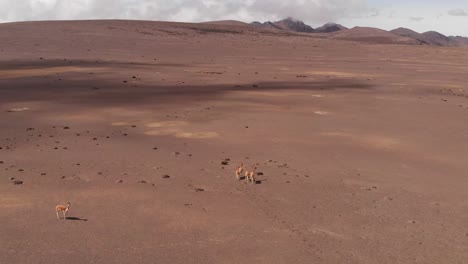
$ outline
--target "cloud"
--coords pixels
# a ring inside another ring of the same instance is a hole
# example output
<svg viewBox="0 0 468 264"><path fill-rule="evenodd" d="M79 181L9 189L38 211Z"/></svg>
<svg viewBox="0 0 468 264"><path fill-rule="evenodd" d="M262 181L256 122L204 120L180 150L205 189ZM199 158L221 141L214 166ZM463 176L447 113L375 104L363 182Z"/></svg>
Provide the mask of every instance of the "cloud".
<svg viewBox="0 0 468 264"><path fill-rule="evenodd" d="M454 10L449 10L448 13L449 15L454 16L468 16L468 14L462 9L452 9Z"/></svg>
<svg viewBox="0 0 468 264"><path fill-rule="evenodd" d="M424 17L410 17L409 19L412 21L418 22L424 20Z"/></svg>
<svg viewBox="0 0 468 264"><path fill-rule="evenodd" d="M366 0L291 0L287 1L281 0L0 0L0 21L50 20L87 19L126 19L159 20L194 22L227 19L233 19L249 21L254 20L270 20L279 19L290 16L309 22L323 22L333 21L341 18L362 15L366 13L368 9Z"/></svg>

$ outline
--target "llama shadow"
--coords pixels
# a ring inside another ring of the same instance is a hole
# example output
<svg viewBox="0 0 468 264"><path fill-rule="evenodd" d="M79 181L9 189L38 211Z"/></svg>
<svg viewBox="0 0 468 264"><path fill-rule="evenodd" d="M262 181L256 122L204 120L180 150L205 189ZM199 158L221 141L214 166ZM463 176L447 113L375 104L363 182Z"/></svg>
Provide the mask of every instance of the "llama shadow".
<svg viewBox="0 0 468 264"><path fill-rule="evenodd" d="M89 219L84 219L77 217L66 217L66 220L78 221L82 221L87 222L88 220Z"/></svg>

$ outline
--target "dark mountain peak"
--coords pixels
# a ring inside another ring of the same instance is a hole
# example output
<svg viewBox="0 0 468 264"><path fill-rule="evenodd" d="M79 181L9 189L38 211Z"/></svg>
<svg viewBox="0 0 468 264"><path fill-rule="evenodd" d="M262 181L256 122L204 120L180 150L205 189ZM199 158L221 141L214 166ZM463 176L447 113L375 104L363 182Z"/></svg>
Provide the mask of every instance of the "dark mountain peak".
<svg viewBox="0 0 468 264"><path fill-rule="evenodd" d="M273 23L283 29L298 32L304 32L311 33L316 31L310 26L304 23L303 21L295 19L291 17L288 17L284 19Z"/></svg>
<svg viewBox="0 0 468 264"><path fill-rule="evenodd" d="M259 26L271 27L277 29L296 32L302 32L311 33L316 31L310 26L299 20L295 19L291 17L288 17L284 19L279 21L273 22L269 21L262 23L256 21L251 23L252 25Z"/></svg>
<svg viewBox="0 0 468 264"><path fill-rule="evenodd" d="M316 32L323 33L327 33L339 31L343 30L348 29L348 28L336 23L332 22L329 22L316 29Z"/></svg>

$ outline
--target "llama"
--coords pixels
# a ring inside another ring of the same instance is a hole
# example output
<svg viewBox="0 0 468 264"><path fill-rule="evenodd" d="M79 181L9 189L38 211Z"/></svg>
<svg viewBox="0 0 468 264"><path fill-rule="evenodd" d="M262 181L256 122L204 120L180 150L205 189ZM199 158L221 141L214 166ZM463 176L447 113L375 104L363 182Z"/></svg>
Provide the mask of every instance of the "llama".
<svg viewBox="0 0 468 264"><path fill-rule="evenodd" d="M248 180L249 182L250 180L253 185L254 183L255 185L256 181L255 175L257 167L254 167L252 171L250 172Z"/></svg>
<svg viewBox="0 0 468 264"><path fill-rule="evenodd" d="M240 180L241 178L242 173L244 169L243 168L243 164L241 163L239 167L237 169L235 173L237 180Z"/></svg>
<svg viewBox="0 0 468 264"><path fill-rule="evenodd" d="M70 201L69 203L68 201L66 206L62 205L57 205L55 209L56 209L57 220L58 219L60 219L59 214L59 212L62 212L63 214L63 219L66 220L67 218L66 219L66 214L69 210L70 206Z"/></svg>

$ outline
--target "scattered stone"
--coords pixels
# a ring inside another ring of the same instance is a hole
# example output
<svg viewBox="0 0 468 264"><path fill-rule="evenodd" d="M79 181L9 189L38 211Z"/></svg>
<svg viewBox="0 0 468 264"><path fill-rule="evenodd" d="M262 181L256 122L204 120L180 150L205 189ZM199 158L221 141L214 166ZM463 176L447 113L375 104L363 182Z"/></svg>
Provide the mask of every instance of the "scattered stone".
<svg viewBox="0 0 468 264"><path fill-rule="evenodd" d="M71 128L67 126L66 126L62 129L67 130Z"/></svg>
<svg viewBox="0 0 468 264"><path fill-rule="evenodd" d="M168 179L171 177L168 175L163 175L162 178L164 179Z"/></svg>
<svg viewBox="0 0 468 264"><path fill-rule="evenodd" d="M41 173L41 176L46 176L48 174L44 173Z"/></svg>
<svg viewBox="0 0 468 264"><path fill-rule="evenodd" d="M175 152L172 154L176 155L180 155L180 152Z"/></svg>
<svg viewBox="0 0 468 264"><path fill-rule="evenodd" d="M4 161L0 161L0 164L4 164Z"/></svg>
<svg viewBox="0 0 468 264"><path fill-rule="evenodd" d="M138 127L135 125L130 126L133 128L134 128Z"/></svg>
<svg viewBox="0 0 468 264"><path fill-rule="evenodd" d="M15 185L22 185L23 183L23 181L19 180L14 180L13 183Z"/></svg>
<svg viewBox="0 0 468 264"><path fill-rule="evenodd" d="M203 192L206 191L202 188L195 188L195 192Z"/></svg>
<svg viewBox="0 0 468 264"><path fill-rule="evenodd" d="M32 131L36 129L33 128L27 128L26 131Z"/></svg>
<svg viewBox="0 0 468 264"><path fill-rule="evenodd" d="M24 169L20 169L17 171L21 172L24 172Z"/></svg>
<svg viewBox="0 0 468 264"><path fill-rule="evenodd" d="M123 180L117 180L116 183L123 183Z"/></svg>
<svg viewBox="0 0 468 264"><path fill-rule="evenodd" d="M258 88L258 85L251 85L255 88Z"/></svg>
<svg viewBox="0 0 468 264"><path fill-rule="evenodd" d="M14 177L10 177L9 180L12 181L16 179Z"/></svg>
<svg viewBox="0 0 468 264"><path fill-rule="evenodd" d="M123 136L127 136L129 135L125 133L124 135L123 133Z"/></svg>
<svg viewBox="0 0 468 264"><path fill-rule="evenodd" d="M61 179L65 179L66 177L67 176L62 176Z"/></svg>
<svg viewBox="0 0 468 264"><path fill-rule="evenodd" d="M103 173L101 172L96 173L99 175L103 175Z"/></svg>
<svg viewBox="0 0 468 264"><path fill-rule="evenodd" d="M262 172L257 172L257 176L263 176L265 174Z"/></svg>
<svg viewBox="0 0 468 264"><path fill-rule="evenodd" d="M7 111L8 112L21 112L30 110L29 108L25 107L22 107L18 108L13 108Z"/></svg>
<svg viewBox="0 0 468 264"><path fill-rule="evenodd" d="M138 183L142 184L146 184L148 182L144 180L140 180L142 181L138 181Z"/></svg>
<svg viewBox="0 0 468 264"><path fill-rule="evenodd" d="M287 181L285 182L289 184L290 182L291 181Z"/></svg>
<svg viewBox="0 0 468 264"><path fill-rule="evenodd" d="M224 165L229 165L229 162L227 161L222 161L221 164Z"/></svg>
<svg viewBox="0 0 468 264"><path fill-rule="evenodd" d="M154 147L153 150L158 150L158 148L156 147Z"/></svg>

